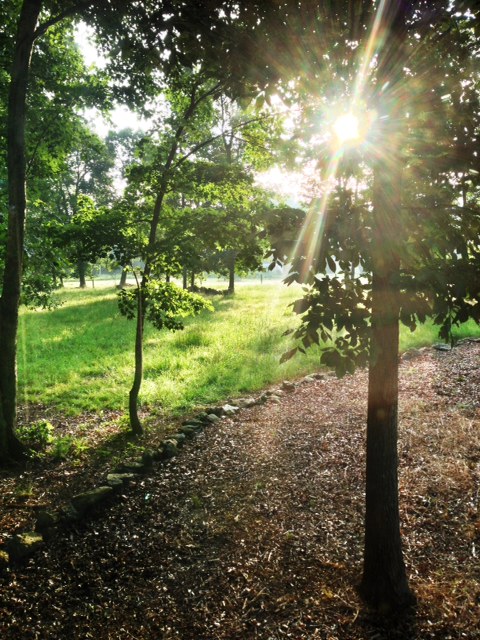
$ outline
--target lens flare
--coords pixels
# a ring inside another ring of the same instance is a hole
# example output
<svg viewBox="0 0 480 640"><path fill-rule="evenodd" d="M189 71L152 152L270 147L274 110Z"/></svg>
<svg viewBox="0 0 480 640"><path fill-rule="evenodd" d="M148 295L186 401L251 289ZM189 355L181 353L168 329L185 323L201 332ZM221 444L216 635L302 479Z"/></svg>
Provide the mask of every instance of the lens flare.
<svg viewBox="0 0 480 640"><path fill-rule="evenodd" d="M360 141L361 133L359 119L354 113L347 113L337 118L333 126L333 129L338 142L341 144L353 144Z"/></svg>

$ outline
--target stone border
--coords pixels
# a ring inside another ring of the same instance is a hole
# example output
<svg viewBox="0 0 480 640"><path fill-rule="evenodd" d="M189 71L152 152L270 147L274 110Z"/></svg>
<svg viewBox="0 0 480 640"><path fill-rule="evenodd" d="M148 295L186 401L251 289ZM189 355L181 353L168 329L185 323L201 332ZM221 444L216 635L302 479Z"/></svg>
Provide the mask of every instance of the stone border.
<svg viewBox="0 0 480 640"><path fill-rule="evenodd" d="M83 521L95 513L96 508L107 505L134 480L154 470L154 464L164 462L178 455L182 446L187 440L191 440L206 428L219 422L222 418L234 416L238 411L269 402L280 403L280 397L288 392L293 392L298 384L326 378L325 374L312 374L297 382L284 381L279 389L269 390L256 397L249 397L237 399L234 404L211 407L183 422L178 431L168 436L156 450L145 450L137 460L121 463L107 473L104 483L90 490L74 495L67 507L55 512L44 510L38 510L34 530L14 534L5 542L5 550L0 550L0 576L6 575L10 567L30 557L53 540L64 529L69 525Z"/></svg>
<svg viewBox="0 0 480 640"><path fill-rule="evenodd" d="M269 390L256 397L248 397L235 400L235 404L228 404L209 408L190 419L184 421L178 430L163 441L157 450L144 450L140 458L132 462L121 463L107 474L104 484L85 492L74 495L67 507L57 512L38 511L34 530L15 534L5 541L5 550L0 550L0 576L5 575L11 566L33 555L46 544L50 543L61 530L71 524L82 521L89 517L96 507L105 506L133 480L154 470L154 463L161 463L178 455L185 441L192 439L207 427L215 424L225 417L233 416L240 410L267 403L281 404L281 397L288 393L292 393L300 385L326 380L335 374L318 372L307 375L295 382L286 380L282 382L279 388ZM402 362L414 359L426 351L449 352L452 346L441 343L429 347L411 348L399 357ZM480 338L466 338L457 342L455 346L470 342L480 342Z"/></svg>

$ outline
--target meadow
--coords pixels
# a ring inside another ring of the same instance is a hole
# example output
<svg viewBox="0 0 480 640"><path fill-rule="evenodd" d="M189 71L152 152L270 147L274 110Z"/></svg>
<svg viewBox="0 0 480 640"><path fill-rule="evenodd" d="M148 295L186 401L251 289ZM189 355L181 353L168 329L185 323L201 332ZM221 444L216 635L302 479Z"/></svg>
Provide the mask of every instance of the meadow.
<svg viewBox="0 0 480 640"><path fill-rule="evenodd" d="M283 336L285 330L295 326L298 320L288 305L302 295L299 287L287 287L277 282L239 286L234 297L213 297L215 311L187 320L185 330L174 333L157 331L151 327L146 327L144 380L140 394L143 409L165 415L178 415L199 407L254 392L284 379L291 379L319 369L319 351L314 349L283 364L279 362L281 356L290 346L290 338ZM24 405L38 404L52 406L65 415L78 415L87 411L120 410L125 408L133 374L134 323L121 316L117 307L115 287L84 289L61 289L56 295L60 306L51 310L22 310L20 319L18 372L19 376L19 402ZM401 336L401 350L428 345L438 340L433 324L425 324L412 333L403 326ZM464 324L457 332L457 338L480 334L479 328L472 322Z"/></svg>

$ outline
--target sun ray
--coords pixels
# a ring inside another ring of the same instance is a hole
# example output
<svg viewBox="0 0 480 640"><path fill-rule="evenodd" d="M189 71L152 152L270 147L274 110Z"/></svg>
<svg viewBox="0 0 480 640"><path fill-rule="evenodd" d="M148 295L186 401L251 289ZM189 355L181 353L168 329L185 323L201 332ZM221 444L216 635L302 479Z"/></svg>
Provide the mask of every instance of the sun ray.
<svg viewBox="0 0 480 640"><path fill-rule="evenodd" d="M299 274L300 280L304 281L313 265L316 256L320 254L325 231L327 210L333 182L336 176L344 146L350 142L362 141L364 136L360 131L358 117L354 112L364 95L368 75L374 59L378 55L384 44L384 38L382 31L387 4L387 0L380 0L375 13L361 64L354 82L350 110L336 121L334 127L338 136L325 175L326 188L319 203L316 201L312 202L297 240L292 257L297 258L303 256L304 260ZM368 125L363 130L368 131Z"/></svg>

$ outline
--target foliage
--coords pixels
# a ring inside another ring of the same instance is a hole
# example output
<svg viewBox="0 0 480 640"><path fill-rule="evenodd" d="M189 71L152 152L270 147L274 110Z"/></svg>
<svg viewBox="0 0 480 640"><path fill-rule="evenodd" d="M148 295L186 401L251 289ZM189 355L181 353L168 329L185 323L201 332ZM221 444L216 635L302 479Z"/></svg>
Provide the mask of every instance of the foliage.
<svg viewBox="0 0 480 640"><path fill-rule="evenodd" d="M160 330L164 328L173 331L185 328L182 319L190 315L195 315L205 310L213 310L211 303L201 296L181 289L176 284L155 280L149 280L142 292L142 303L144 316L156 329ZM121 289L118 294L118 301L120 312L129 319L133 319L136 315L138 309L140 290L136 288L132 290Z"/></svg>
<svg viewBox="0 0 480 640"><path fill-rule="evenodd" d="M17 435L28 448L36 452L41 452L54 441L54 427L48 420L40 420L39 421L20 426L17 430Z"/></svg>

